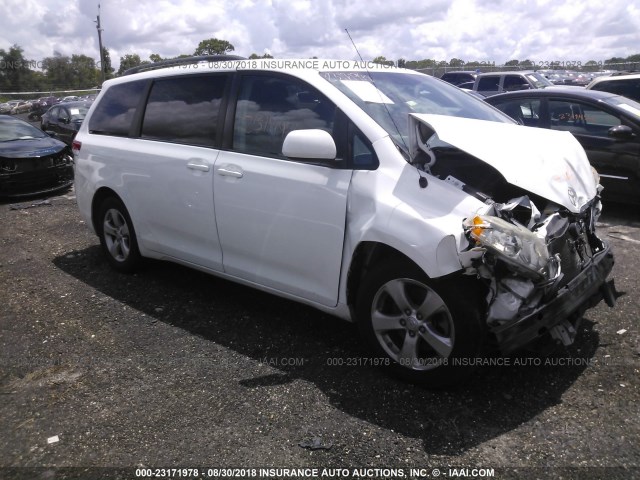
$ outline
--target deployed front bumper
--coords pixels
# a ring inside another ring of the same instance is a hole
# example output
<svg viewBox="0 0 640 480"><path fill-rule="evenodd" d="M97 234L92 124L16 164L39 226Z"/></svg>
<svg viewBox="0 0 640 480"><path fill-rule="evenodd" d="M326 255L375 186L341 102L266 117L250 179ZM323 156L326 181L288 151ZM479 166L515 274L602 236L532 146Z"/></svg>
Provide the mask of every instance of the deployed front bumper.
<svg viewBox="0 0 640 480"><path fill-rule="evenodd" d="M502 353L509 353L549 333L553 328L569 319L579 319L587 309L592 307L605 298L610 306L615 300L615 290L611 282L605 281L614 266L614 258L609 246L594 256L590 264L586 267L573 279L559 290L554 297L523 317L518 317L513 320L491 329L497 338L498 346Z"/></svg>

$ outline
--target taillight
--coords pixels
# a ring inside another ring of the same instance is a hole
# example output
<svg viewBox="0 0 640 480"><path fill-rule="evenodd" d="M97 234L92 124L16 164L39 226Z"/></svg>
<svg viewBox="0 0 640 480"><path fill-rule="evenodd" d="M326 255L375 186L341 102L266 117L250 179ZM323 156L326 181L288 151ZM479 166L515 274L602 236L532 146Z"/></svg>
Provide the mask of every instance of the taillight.
<svg viewBox="0 0 640 480"><path fill-rule="evenodd" d="M72 150L74 154L76 154L80 152L81 148L81 143L80 141L74 140L72 143Z"/></svg>

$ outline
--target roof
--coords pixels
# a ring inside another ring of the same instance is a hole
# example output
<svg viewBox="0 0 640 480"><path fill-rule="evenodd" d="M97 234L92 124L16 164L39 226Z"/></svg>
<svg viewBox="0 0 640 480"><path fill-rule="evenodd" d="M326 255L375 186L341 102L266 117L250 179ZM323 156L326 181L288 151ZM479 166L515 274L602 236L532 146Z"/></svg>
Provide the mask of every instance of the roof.
<svg viewBox="0 0 640 480"><path fill-rule="evenodd" d="M479 76L499 75L516 74L530 74L539 73L532 70L511 70L509 71L502 71L488 72L484 72L477 75Z"/></svg>
<svg viewBox="0 0 640 480"><path fill-rule="evenodd" d="M193 64L201 62L214 62L221 61L246 60L245 57L229 55L202 55L200 56L195 56L181 57L173 59L169 59L157 62L150 63L146 62L134 67L128 69L124 71L123 76L138 73L144 71L155 70L180 65Z"/></svg>
<svg viewBox="0 0 640 480"><path fill-rule="evenodd" d="M581 87L570 87L554 86L541 89L532 89L501 93L492 96L485 99L485 101L511 97L517 98L520 97L547 97L555 95L569 96L597 101L613 97L620 96L616 94L608 92L591 90L587 90Z"/></svg>
<svg viewBox="0 0 640 480"><path fill-rule="evenodd" d="M587 87L588 90L594 85L607 81L621 81L631 79L640 79L640 73L631 73L633 74L618 75L602 76L596 77L591 81Z"/></svg>
<svg viewBox="0 0 640 480"><path fill-rule="evenodd" d="M223 60L205 61L198 58L192 59L190 63L165 65L161 68L125 75L108 80L104 83L104 87L130 81L178 75L200 74L215 72L227 72L252 70L295 73L300 77L306 76L312 73L336 71L354 71L358 72L389 71L403 72L418 75L424 75L414 70L403 69L371 62L363 62L329 59L242 59L238 60L233 57L229 56Z"/></svg>

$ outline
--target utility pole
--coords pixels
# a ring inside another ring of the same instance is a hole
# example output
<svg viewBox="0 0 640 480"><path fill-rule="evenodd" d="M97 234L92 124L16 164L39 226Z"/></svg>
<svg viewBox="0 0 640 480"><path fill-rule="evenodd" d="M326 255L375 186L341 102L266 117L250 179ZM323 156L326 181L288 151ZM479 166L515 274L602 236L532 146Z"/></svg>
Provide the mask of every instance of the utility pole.
<svg viewBox="0 0 640 480"><path fill-rule="evenodd" d="M98 33L99 46L100 56L100 66L102 82L104 83L105 79L105 69L104 54L102 44L101 34L103 30L100 23L100 4L98 4L98 11L97 20L94 22L98 25L96 26Z"/></svg>

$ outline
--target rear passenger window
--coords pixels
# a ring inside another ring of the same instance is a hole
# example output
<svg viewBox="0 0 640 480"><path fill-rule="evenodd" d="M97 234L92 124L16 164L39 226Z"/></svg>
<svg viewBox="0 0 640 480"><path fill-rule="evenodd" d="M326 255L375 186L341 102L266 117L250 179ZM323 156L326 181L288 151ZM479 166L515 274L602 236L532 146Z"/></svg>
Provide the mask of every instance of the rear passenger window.
<svg viewBox="0 0 640 480"><path fill-rule="evenodd" d="M146 80L141 80L112 86L107 90L97 106L91 118L89 125L89 129L90 133L120 136L128 136L132 121L145 86Z"/></svg>
<svg viewBox="0 0 640 480"><path fill-rule="evenodd" d="M500 76L486 76L488 77L483 77L479 79L478 86L478 91L499 91L499 84Z"/></svg>
<svg viewBox="0 0 640 480"><path fill-rule="evenodd" d="M157 80L152 86L144 116L141 134L143 138L170 142L181 143L203 146L214 146L217 129L217 121L221 103L228 75L212 75L210 76L188 76Z"/></svg>
<svg viewBox="0 0 640 480"><path fill-rule="evenodd" d="M312 86L296 79L263 75L248 75L243 77L237 102L234 127L233 146L235 150L258 155L271 156L284 158L282 154L282 145L285 137L291 130L306 129L322 129L332 134L336 106Z"/></svg>

